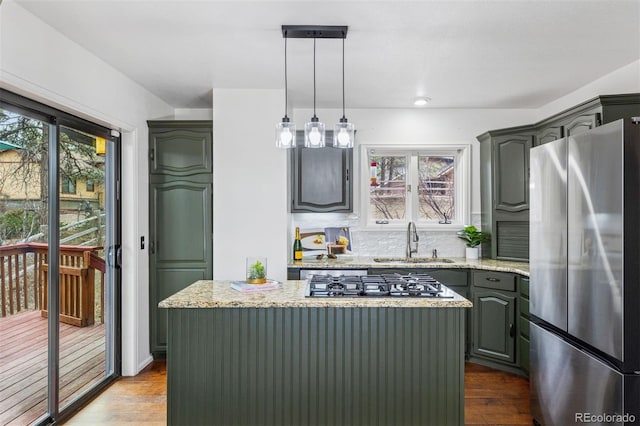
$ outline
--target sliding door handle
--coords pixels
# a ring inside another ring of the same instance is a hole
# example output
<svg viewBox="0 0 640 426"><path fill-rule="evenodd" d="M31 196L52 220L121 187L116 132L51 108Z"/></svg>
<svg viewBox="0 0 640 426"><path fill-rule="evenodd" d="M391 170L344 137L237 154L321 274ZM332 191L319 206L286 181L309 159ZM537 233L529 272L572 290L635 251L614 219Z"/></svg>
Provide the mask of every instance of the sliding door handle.
<svg viewBox="0 0 640 426"><path fill-rule="evenodd" d="M120 245L113 245L108 247L107 254L107 265L114 268L119 269L121 266L122 249Z"/></svg>

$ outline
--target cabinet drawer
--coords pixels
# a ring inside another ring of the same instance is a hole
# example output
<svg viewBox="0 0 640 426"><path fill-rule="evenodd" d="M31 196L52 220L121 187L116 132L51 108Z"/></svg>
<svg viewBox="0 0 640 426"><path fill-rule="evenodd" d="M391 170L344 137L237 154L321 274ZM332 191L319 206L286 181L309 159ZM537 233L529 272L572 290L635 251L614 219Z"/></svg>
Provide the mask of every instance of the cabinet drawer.
<svg viewBox="0 0 640 426"><path fill-rule="evenodd" d="M508 291L516 291L516 274L497 272L473 272L473 285L477 287L489 288L494 289Z"/></svg>

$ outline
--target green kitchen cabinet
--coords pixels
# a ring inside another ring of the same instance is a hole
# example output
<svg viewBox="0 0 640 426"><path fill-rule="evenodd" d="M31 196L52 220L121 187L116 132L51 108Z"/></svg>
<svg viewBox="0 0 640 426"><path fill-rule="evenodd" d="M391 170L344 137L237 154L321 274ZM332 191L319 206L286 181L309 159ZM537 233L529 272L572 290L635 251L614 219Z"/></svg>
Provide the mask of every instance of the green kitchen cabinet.
<svg viewBox="0 0 640 426"><path fill-rule="evenodd" d="M631 94L605 95L594 98L533 124L488 131L477 137L480 142L481 216L482 230L491 234L490 253L483 253L483 257L506 260L528 260L529 220L529 190L528 186L529 168L529 148L561 138L576 135L598 126L620 119L640 115L640 93Z"/></svg>
<svg viewBox="0 0 640 426"><path fill-rule="evenodd" d="M162 358L166 355L167 333L167 311L157 307L160 301L183 289L199 279L212 279L212 228L213 224L212 179L212 121L148 121L149 131L149 236L146 247L149 251L149 295L150 347L154 358Z"/></svg>
<svg viewBox="0 0 640 426"><path fill-rule="evenodd" d="M533 138L533 133L522 133L501 136L497 136L492 140L494 177L493 181L494 203L494 209L509 212L529 211L529 196L528 192L529 180L528 172L529 164L529 153Z"/></svg>
<svg viewBox="0 0 640 426"><path fill-rule="evenodd" d="M564 136L568 137L577 135L585 132L592 129L601 124L600 112L595 111L587 113L578 115L570 121L564 125Z"/></svg>
<svg viewBox="0 0 640 426"><path fill-rule="evenodd" d="M482 230L491 234L491 257L506 260L528 260L529 218L529 153L536 131L531 127L520 127L488 132L478 137L480 144L481 178L481 212Z"/></svg>
<svg viewBox="0 0 640 426"><path fill-rule="evenodd" d="M529 370L529 334L530 324L529 301L529 278L520 276L519 279L519 334L518 349L520 360L519 364L521 369L528 374Z"/></svg>
<svg viewBox="0 0 640 426"><path fill-rule="evenodd" d="M536 133L536 138L534 142L535 146L544 144L564 137L564 129L562 125L556 122L554 122L540 128Z"/></svg>
<svg viewBox="0 0 640 426"><path fill-rule="evenodd" d="M187 176L212 173L212 151L213 147L212 140L212 121L188 120L184 121L158 120L148 122L149 130L149 173L153 176Z"/></svg>
<svg viewBox="0 0 640 426"><path fill-rule="evenodd" d="M290 200L291 212L351 212L353 208L353 184L352 180L353 168L353 148L345 149L335 148L329 143L324 148L307 148L303 147L304 133L298 130L297 135L297 146L291 150L290 165L291 184L290 189ZM333 141L333 131L326 131L326 141Z"/></svg>
<svg viewBox="0 0 640 426"><path fill-rule="evenodd" d="M596 97L543 120L535 125L538 130L535 145L540 145L564 137L574 136L596 127L623 118L640 115L640 94L621 94L619 95L608 95Z"/></svg>
<svg viewBox="0 0 640 426"><path fill-rule="evenodd" d="M471 358L475 357L505 364L516 366L517 295L516 291L516 275L502 272L474 271L472 275L471 297L473 302Z"/></svg>
<svg viewBox="0 0 640 426"><path fill-rule="evenodd" d="M590 106L585 109L580 109L574 108L567 114L552 117L543 121L537 125L537 132L534 144L536 146L540 145L565 137L574 136L589 130L602 124L602 106Z"/></svg>

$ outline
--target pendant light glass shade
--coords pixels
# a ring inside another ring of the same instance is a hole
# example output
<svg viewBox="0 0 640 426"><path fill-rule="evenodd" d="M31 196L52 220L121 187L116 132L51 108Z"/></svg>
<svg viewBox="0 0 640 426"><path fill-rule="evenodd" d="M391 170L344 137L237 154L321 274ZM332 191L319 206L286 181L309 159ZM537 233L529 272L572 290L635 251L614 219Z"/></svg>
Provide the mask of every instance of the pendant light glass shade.
<svg viewBox="0 0 640 426"><path fill-rule="evenodd" d="M345 100L344 67L344 40L343 38L342 49L342 100L343 116L335 126L333 136L333 144L334 148L342 148L344 149L353 148L354 144L355 128L353 124L349 123L345 115Z"/></svg>
<svg viewBox="0 0 640 426"><path fill-rule="evenodd" d="M279 124L276 125L276 145L278 148L282 148L286 149L295 147L296 140L295 139L296 133L296 129L295 124L290 122L289 118L286 115Z"/></svg>
<svg viewBox="0 0 640 426"><path fill-rule="evenodd" d="M353 124L348 122L347 119L343 117L338 124L335 125L333 136L333 146L336 148L353 148L354 144L355 128Z"/></svg>
<svg viewBox="0 0 640 426"><path fill-rule="evenodd" d="M311 119L311 121L305 124L304 132L305 136L305 141L304 146L310 148L320 148L325 147L325 123L319 122L318 118L314 115Z"/></svg>

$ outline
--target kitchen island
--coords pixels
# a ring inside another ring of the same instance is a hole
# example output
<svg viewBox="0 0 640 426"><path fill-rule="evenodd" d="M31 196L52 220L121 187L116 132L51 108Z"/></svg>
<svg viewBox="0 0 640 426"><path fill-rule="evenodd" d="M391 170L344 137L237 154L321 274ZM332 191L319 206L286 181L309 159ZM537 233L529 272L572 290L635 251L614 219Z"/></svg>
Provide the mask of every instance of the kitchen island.
<svg viewBox="0 0 640 426"><path fill-rule="evenodd" d="M305 298L306 281L284 281L281 289L248 294L232 290L228 281L199 281L161 302L158 307L168 309L167 396L168 424L249 425L457 425L464 423L464 357L465 309L472 307L469 301L451 291L450 298Z"/></svg>

